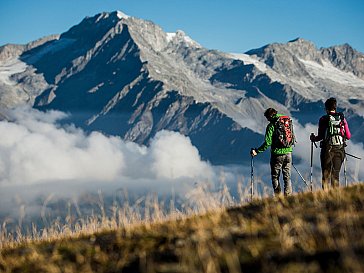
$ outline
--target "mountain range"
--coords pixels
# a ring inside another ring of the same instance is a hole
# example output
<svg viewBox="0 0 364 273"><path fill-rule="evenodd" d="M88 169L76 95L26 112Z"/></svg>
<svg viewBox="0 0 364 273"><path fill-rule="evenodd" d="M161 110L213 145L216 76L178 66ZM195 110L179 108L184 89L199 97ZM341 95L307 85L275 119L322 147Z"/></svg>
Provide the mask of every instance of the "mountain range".
<svg viewBox="0 0 364 273"><path fill-rule="evenodd" d="M347 44L318 49L312 42L298 38L284 44L274 43L242 53L228 53L205 48L180 30L174 33L166 33L155 23L126 15L119 11L90 16L60 35L52 35L24 45L8 44L0 47L0 112L5 114L7 109L20 105L27 104L43 111L54 109L70 113L65 122L71 122L89 132L100 131L108 135L117 135L125 140L147 145L156 133L162 129L176 131L189 137L204 159L216 164L242 163L251 148L257 146L263 137L267 123L263 115L265 108L274 107L280 112L291 115L297 128L302 127L309 123L316 124L323 111L323 101L332 96L336 97L352 129L353 141L363 144L364 122L364 54L357 51Z"/></svg>

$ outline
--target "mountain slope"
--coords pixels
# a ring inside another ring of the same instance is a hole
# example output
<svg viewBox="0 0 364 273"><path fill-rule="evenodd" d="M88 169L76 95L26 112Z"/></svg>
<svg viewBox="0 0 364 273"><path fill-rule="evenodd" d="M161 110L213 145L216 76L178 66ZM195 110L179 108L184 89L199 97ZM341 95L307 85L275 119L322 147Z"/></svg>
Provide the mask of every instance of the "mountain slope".
<svg viewBox="0 0 364 273"><path fill-rule="evenodd" d="M36 243L30 242L14 248L3 248L0 255L0 268L5 271L15 271L50 272L56 270L74 272L287 272L363 272L364 243L362 239L364 230L364 185L356 185L325 192L304 193L284 198L269 198L255 201L247 205L210 211L203 215L198 215L164 222L148 223L96 233Z"/></svg>
<svg viewBox="0 0 364 273"><path fill-rule="evenodd" d="M242 54L230 54L204 48L181 31L166 33L152 22L130 17L118 11L85 18L82 22L56 38L52 37L36 46L27 47L7 46L0 49L4 52L12 51L0 65L0 105L3 109L24 103L28 103L41 110L56 109L71 113L69 120L88 131L97 130L108 134L119 135L125 139L145 145L161 129L178 131L190 137L193 144L197 146L203 158L215 163L241 163L241 154L248 154L249 149L257 144L256 138L264 133L266 122L262 114L267 107L275 107L281 112L291 114L297 124L303 126L308 122L316 122L322 110L323 101L330 96L336 96L348 118L357 124L363 124L364 104L363 55L347 45L318 50L311 42L299 39L283 44L273 44ZM354 140L361 142L360 136L364 129L360 129L354 136Z"/></svg>

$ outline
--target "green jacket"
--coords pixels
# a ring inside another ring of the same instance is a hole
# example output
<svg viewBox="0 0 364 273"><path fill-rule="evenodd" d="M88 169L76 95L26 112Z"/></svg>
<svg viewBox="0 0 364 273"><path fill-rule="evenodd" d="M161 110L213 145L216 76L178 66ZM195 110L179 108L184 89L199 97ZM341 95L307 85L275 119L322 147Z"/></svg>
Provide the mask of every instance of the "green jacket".
<svg viewBox="0 0 364 273"><path fill-rule="evenodd" d="M265 139L264 143L258 148L256 149L257 153L261 153L265 151L266 149L272 145L272 141L274 129L274 125L275 121L273 121L269 123L266 128ZM271 147L271 153L278 155L286 154L292 152L292 147L283 148ZM275 118L280 116L284 116L281 114L277 114L273 117Z"/></svg>

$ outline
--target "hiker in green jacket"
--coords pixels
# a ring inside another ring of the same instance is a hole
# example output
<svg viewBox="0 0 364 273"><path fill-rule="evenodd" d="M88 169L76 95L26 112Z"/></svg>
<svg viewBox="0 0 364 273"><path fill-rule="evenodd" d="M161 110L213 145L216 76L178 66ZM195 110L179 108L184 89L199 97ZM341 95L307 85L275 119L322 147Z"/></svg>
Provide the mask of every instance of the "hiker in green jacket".
<svg viewBox="0 0 364 273"><path fill-rule="evenodd" d="M270 160L272 184L275 196L281 194L281 187L279 181L280 173L281 169L283 174L284 188L284 195L287 196L292 193L291 174L292 152L292 146L294 142L293 128L291 123L290 133L291 135L289 140L282 144L278 136L283 134L281 133L277 133L278 121L281 117L285 117L291 121L289 117L277 113L277 111L273 108L269 108L265 111L264 115L269 122L266 128L265 139L264 143L258 148L251 149L251 156L255 156L260 153L264 152L267 148L271 146L271 156ZM289 139L289 132L288 137Z"/></svg>

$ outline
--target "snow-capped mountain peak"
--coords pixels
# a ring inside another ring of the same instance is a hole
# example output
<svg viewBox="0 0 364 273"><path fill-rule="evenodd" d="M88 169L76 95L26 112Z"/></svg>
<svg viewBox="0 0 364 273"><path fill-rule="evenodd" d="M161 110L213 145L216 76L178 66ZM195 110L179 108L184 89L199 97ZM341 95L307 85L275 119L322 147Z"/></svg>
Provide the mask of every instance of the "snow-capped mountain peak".
<svg viewBox="0 0 364 273"><path fill-rule="evenodd" d="M167 40L168 42L177 43L183 43L183 44L188 46L192 46L196 48L202 48L202 46L198 43L185 34L185 32L181 30L178 30L174 33L167 33Z"/></svg>
<svg viewBox="0 0 364 273"><path fill-rule="evenodd" d="M312 42L299 38L286 43L275 43L240 54L230 54L204 48L180 30L173 33L167 33L153 22L132 17L117 11L88 17L58 37L30 46L9 46L0 48L0 108L4 109L21 103L28 103L41 110L56 109L70 113L70 121L87 130L97 130L142 144L148 144L150 139L160 130L164 129L176 131L189 136L204 158L214 162L239 162L244 151L248 155L248 150L259 135L264 134L266 122L262 114L267 107L275 107L279 112L289 114L302 126L313 120L306 113L321 113L323 102L328 96L335 96L340 100L340 104L357 124L363 124L364 92L364 56L347 45L319 50ZM353 134L353 138L364 133L362 128Z"/></svg>
<svg viewBox="0 0 364 273"><path fill-rule="evenodd" d="M122 18L128 19L130 16L126 14L121 11L118 10L116 13L117 13L117 17L120 19L124 19Z"/></svg>

